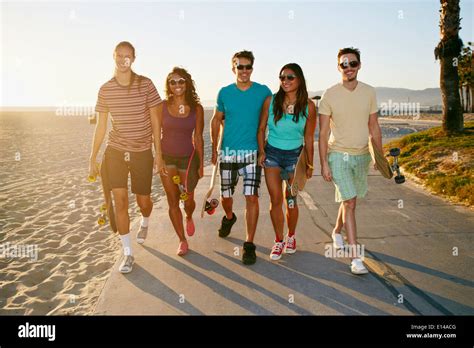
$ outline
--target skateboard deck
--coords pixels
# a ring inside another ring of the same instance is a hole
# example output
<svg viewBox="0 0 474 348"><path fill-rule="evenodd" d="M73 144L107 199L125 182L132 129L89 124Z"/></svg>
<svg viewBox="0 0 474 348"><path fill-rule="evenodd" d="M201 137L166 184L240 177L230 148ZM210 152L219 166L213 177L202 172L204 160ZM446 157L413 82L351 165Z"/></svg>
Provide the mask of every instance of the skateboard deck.
<svg viewBox="0 0 474 348"><path fill-rule="evenodd" d="M104 154L104 157L102 163L100 167L100 173L103 193L104 195L106 210L109 221L110 226L113 232L117 232L116 219L115 221L114 205L112 195L112 190L109 183L107 167L105 163L106 159Z"/></svg>
<svg viewBox="0 0 474 348"><path fill-rule="evenodd" d="M215 184L219 166L219 155L218 157L215 165L213 165L212 173L209 188L203 200L201 212L201 218L203 218L209 198L210 198L213 192ZM217 149L218 153L220 152L222 143L223 136L223 132L224 130L222 125L220 128L219 141L218 139Z"/></svg>
<svg viewBox="0 0 474 348"><path fill-rule="evenodd" d="M373 162L376 164L377 168L384 178L391 179L393 176L393 172L390 164L386 158L383 154L375 144L373 138L369 136L369 143L368 141L369 151Z"/></svg>
<svg viewBox="0 0 474 348"><path fill-rule="evenodd" d="M199 180L200 157L199 156L198 152L194 149L191 155L189 160L188 165L186 172L184 187L186 192L189 193L193 192Z"/></svg>
<svg viewBox="0 0 474 348"><path fill-rule="evenodd" d="M308 160L305 146L304 145L299 156L297 162L294 173L294 178L293 183L291 186L291 195L296 196L299 191L303 190L307 181L306 173Z"/></svg>

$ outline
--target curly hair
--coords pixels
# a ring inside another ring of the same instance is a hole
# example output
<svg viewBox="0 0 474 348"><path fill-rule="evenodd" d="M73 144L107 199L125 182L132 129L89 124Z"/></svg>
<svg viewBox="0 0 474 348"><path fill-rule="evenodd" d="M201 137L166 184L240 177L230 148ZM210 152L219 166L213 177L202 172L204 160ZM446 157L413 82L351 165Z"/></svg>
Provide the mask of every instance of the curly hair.
<svg viewBox="0 0 474 348"><path fill-rule="evenodd" d="M169 83L170 78L174 73L185 79L186 83L185 99L188 105L190 106L191 110L195 110L196 106L201 104L200 99L196 92L195 83L191 76L186 69L179 67L174 67L171 72L167 76L165 86L166 100L171 101L173 100L173 95Z"/></svg>

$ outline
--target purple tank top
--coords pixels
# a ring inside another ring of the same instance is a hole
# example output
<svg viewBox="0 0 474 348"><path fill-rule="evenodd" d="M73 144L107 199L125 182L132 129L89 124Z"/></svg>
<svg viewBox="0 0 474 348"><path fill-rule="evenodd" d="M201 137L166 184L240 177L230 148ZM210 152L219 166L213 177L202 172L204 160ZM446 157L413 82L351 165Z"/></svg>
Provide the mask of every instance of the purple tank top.
<svg viewBox="0 0 474 348"><path fill-rule="evenodd" d="M187 117L181 118L172 116L168 110L167 102L165 101L163 106L162 119L162 134L161 141L162 153L169 156L183 157L192 155L193 149L192 135L196 125L196 114L195 110L190 111Z"/></svg>

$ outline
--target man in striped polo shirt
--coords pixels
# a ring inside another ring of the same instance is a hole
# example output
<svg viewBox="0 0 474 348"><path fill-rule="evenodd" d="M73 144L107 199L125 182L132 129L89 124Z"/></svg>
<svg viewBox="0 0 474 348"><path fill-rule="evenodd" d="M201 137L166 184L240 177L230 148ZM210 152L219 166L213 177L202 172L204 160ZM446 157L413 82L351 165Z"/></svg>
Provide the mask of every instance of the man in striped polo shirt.
<svg viewBox="0 0 474 348"><path fill-rule="evenodd" d="M114 77L100 87L95 111L99 113L99 118L95 131L89 167L90 175L97 175L96 158L106 133L108 113L112 120L112 128L109 133L107 144L102 165L106 166L114 199L117 228L123 245L124 255L118 270L122 273L128 273L132 271L134 259L132 253L130 234L130 221L128 213L129 200L128 195L128 173L131 178L131 190L136 196L136 200L142 214L141 226L137 234L137 242L143 243L146 237L148 228L148 220L154 205L150 197L153 172L153 167L157 172L165 170L161 154L157 107L162 101L153 83L149 78L138 75L132 71L131 66L135 59L135 48L128 42L120 42L114 50L115 70ZM153 160L152 145L154 141L156 156Z"/></svg>

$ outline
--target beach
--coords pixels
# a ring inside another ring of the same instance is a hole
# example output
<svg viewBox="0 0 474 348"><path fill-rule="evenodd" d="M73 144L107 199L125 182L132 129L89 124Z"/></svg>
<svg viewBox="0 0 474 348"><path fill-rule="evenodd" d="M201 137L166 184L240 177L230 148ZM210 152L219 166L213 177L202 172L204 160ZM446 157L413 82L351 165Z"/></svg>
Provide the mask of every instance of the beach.
<svg viewBox="0 0 474 348"><path fill-rule="evenodd" d="M85 116L58 116L53 112L3 112L0 117L0 145L3 150L0 162L0 246L0 281L2 290L0 294L0 314L54 315L89 314L106 279L112 266L120 255L119 240L109 229L108 225L101 227L97 223L103 198L99 180L93 184L87 181L89 156L94 129ZM152 197L155 203L164 195L159 179L154 177ZM130 211L131 223L140 216L137 204L131 200Z"/></svg>
<svg viewBox="0 0 474 348"><path fill-rule="evenodd" d="M94 129L85 116L58 116L53 112L1 112L0 117L0 145L3 150L0 159L0 288L0 315L91 315L99 295L121 251L119 239L109 229L108 225L100 227L97 223L103 199L100 182L91 183L87 181L89 156ZM210 147L209 134L209 122L212 110L206 109L204 135L206 159L204 164L209 164ZM153 179L152 199L156 203L163 199L163 191L159 178ZM383 127L384 137L390 137L417 130L412 128L405 130L392 126ZM130 200L131 226L140 216L136 203Z"/></svg>

